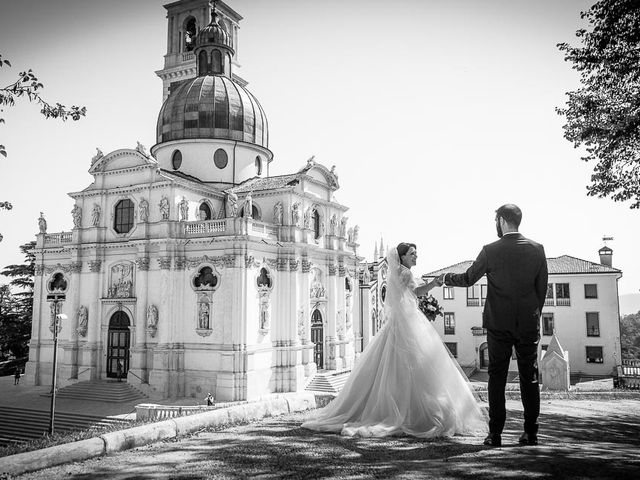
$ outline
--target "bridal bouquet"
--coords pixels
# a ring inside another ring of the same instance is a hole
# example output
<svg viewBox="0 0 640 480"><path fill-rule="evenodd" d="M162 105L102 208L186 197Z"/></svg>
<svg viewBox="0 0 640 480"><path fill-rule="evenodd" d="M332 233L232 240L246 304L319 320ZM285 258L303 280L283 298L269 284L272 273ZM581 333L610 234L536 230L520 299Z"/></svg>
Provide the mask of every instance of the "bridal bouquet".
<svg viewBox="0 0 640 480"><path fill-rule="evenodd" d="M418 297L418 306L421 311L426 317L430 321L434 321L438 315L443 316L443 307L440 306L435 298L431 295Z"/></svg>

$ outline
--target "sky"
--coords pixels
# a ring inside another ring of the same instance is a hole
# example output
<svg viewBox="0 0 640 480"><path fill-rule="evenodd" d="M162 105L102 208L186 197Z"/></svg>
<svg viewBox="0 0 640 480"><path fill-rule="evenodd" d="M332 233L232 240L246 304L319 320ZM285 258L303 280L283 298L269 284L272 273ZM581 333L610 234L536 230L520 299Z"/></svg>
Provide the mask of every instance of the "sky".
<svg viewBox="0 0 640 480"><path fill-rule="evenodd" d="M593 2L580 0L393 0L227 0L241 16L238 50L239 72L262 105L270 123L271 175L289 174L302 168L310 157L330 168L335 164L341 188L336 193L337 201L348 207L349 223L360 225L359 254L371 261L375 245L382 237L385 247L405 241L418 243L417 275L475 258L483 245L496 240L494 213L501 204L516 203L523 210L522 233L544 245L548 257L567 255L597 262L603 236L612 236L613 264L624 272L619 284L620 295L640 292L640 277L637 243L640 212L624 204L585 195L593 166L580 160L582 152L563 138L563 119L554 111L565 104L567 92L579 87L578 76L555 45L560 42L577 43L574 32L584 25L579 14ZM0 83L9 85L18 72L31 67L44 85L43 95L48 101L87 106L87 117L76 123L44 120L36 106L23 101L1 113L7 123L0 125L0 143L6 146L8 159L0 158L0 199L13 202L13 211L0 211L0 266L23 262L18 246L36 238L38 212L44 212L49 232L71 231L73 200L66 194L84 189L93 181L88 170L97 146L105 153L122 148L134 148L138 140L149 149L155 142L155 127L162 100L162 81L153 73L162 68L166 47L166 13L160 0L0 0L0 52L14 67L0 69Z"/></svg>

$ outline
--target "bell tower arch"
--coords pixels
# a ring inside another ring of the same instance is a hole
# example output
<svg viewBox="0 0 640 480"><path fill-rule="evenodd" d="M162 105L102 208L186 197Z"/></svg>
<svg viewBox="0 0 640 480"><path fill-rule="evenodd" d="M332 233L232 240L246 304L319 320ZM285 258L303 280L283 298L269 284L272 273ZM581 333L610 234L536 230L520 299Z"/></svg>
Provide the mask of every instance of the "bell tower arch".
<svg viewBox="0 0 640 480"><path fill-rule="evenodd" d="M195 38L199 31L210 23L211 12L214 8L220 19L220 24L229 35L233 54L231 60L235 73L240 66L238 59L238 38L239 24L242 19L240 15L222 1L202 0L178 0L164 6L167 11L167 50L164 60L164 68L155 72L163 81L163 103L171 91L183 81L197 76L197 61L194 51ZM248 83L234 73L233 80L244 86Z"/></svg>

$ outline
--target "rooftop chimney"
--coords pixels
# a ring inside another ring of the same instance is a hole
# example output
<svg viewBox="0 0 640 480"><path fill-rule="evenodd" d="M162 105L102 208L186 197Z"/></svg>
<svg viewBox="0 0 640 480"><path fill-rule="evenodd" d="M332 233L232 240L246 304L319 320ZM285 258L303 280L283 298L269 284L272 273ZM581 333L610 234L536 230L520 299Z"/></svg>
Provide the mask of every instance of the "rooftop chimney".
<svg viewBox="0 0 640 480"><path fill-rule="evenodd" d="M604 246L598 251L600 259L600 263L607 266L612 267L612 249L606 246Z"/></svg>

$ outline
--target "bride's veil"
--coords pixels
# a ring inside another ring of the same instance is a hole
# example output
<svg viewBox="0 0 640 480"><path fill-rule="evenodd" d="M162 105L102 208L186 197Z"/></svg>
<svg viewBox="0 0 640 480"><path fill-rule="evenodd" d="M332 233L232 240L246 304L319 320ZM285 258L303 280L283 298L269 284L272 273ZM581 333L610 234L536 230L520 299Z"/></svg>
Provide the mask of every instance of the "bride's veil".
<svg viewBox="0 0 640 480"><path fill-rule="evenodd" d="M385 316L386 320L392 318L392 313L394 310L397 314L403 294L404 286L401 277L403 268L400 262L400 258L396 247L391 247L388 251L386 259L387 259L388 270L387 283L387 291L384 304Z"/></svg>

